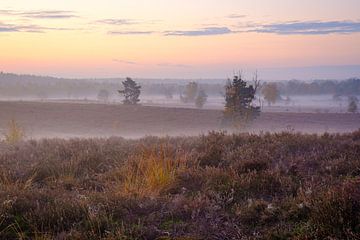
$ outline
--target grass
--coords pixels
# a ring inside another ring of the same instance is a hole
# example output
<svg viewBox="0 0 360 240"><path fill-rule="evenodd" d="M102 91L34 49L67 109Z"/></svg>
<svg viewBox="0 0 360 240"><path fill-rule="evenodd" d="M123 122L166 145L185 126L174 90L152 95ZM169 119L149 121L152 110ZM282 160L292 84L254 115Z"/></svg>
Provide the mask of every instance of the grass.
<svg viewBox="0 0 360 240"><path fill-rule="evenodd" d="M25 132L21 126L14 120L16 119L12 119L8 124L6 132L4 133L5 141L6 142L9 144L14 144L23 140L24 140L25 136Z"/></svg>
<svg viewBox="0 0 360 240"><path fill-rule="evenodd" d="M220 131L197 137L161 138L149 137L138 140L127 140L120 138L98 139L50 139L21 141L13 144L0 142L0 239L360 239L360 131L347 134L304 135L291 132L257 135L243 134L229 135Z"/></svg>
<svg viewBox="0 0 360 240"><path fill-rule="evenodd" d="M126 193L144 196L153 194L158 195L160 191L161 191L168 187L175 181L177 173L182 170L186 169L186 159L182 156L180 157L175 154L169 153L166 145L161 144L157 150L157 146L152 149L143 148L141 152L129 160L128 164L124 165L122 169L124 178L122 189Z"/></svg>

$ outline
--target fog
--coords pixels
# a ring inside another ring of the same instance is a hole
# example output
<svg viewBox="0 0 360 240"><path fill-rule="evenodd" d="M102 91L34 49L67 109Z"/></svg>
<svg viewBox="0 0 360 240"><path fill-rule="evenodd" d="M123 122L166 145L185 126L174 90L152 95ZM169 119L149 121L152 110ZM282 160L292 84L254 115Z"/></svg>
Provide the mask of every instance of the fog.
<svg viewBox="0 0 360 240"><path fill-rule="evenodd" d="M165 80L145 79L135 80L141 87L140 101L138 106L126 106L122 104L123 96L118 92L122 87L122 79L64 79L23 75L7 74L1 73L0 78L0 131L5 132L9 121L14 118L25 130L28 138L58 137L62 138L83 137L104 137L119 136L129 138L137 138L149 135L164 136L185 136L203 134L213 130L233 132L251 132L256 133L267 132L298 131L312 133L335 132L350 132L360 128L360 114L348 114L349 98L360 99L360 79L351 79L339 81L276 81L277 95L273 102L269 103L263 91L268 83L262 81L253 104L261 107L261 116L249 125L234 129L222 125L223 112L225 103L224 95L226 80L211 81L181 80ZM194 99L183 101L190 82L196 82L195 96L202 90L206 95L204 105L197 106Z"/></svg>

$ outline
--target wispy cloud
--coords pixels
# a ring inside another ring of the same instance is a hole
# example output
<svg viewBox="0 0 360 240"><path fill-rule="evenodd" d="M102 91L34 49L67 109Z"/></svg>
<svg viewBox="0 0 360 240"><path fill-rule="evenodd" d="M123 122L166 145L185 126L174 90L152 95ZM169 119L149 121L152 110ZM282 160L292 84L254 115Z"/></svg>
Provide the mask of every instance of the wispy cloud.
<svg viewBox="0 0 360 240"><path fill-rule="evenodd" d="M79 17L73 13L75 12L69 11L34 11L32 12L23 12L21 15L28 18L32 18L51 19L61 19L74 18Z"/></svg>
<svg viewBox="0 0 360 240"><path fill-rule="evenodd" d="M120 26L125 25L132 25L137 24L140 22L130 19L104 19L96 21L96 23L111 25L115 25L119 26L120 24Z"/></svg>
<svg viewBox="0 0 360 240"><path fill-rule="evenodd" d="M249 30L249 32L268 33L272 33L282 35L316 35L339 34L345 34L356 33L360 32L360 22L348 21L330 21L326 22L320 21L307 21L305 22L297 21L295 22L277 23L271 24L267 24L258 26L253 29Z"/></svg>
<svg viewBox="0 0 360 240"><path fill-rule="evenodd" d="M123 64L133 65L137 65L139 63L132 61L117 59L113 59L113 62L115 62Z"/></svg>
<svg viewBox="0 0 360 240"><path fill-rule="evenodd" d="M77 30L79 29L65 28L45 27L37 25L25 25L11 24L7 24L0 22L0 32L20 32L39 33L44 33L47 31L66 31Z"/></svg>
<svg viewBox="0 0 360 240"><path fill-rule="evenodd" d="M227 18L234 19L245 18L246 16L247 15L237 14L231 14L227 16Z"/></svg>
<svg viewBox="0 0 360 240"><path fill-rule="evenodd" d="M74 18L78 17L74 12L70 11L53 10L39 11L18 11L6 9L2 9L0 12L1 15L7 15L18 16L26 18L30 18L47 19L61 19Z"/></svg>
<svg viewBox="0 0 360 240"><path fill-rule="evenodd" d="M233 31L226 27L206 27L208 28L204 28L197 30L178 31L168 31L164 32L164 35L169 36L202 36L221 35L233 33Z"/></svg>
<svg viewBox="0 0 360 240"><path fill-rule="evenodd" d="M149 35L155 32L151 31L109 31L108 34L111 35Z"/></svg>
<svg viewBox="0 0 360 240"><path fill-rule="evenodd" d="M5 24L1 22L0 23L0 33L3 32L18 32L19 30L16 26L9 24Z"/></svg>
<svg viewBox="0 0 360 240"><path fill-rule="evenodd" d="M157 64L157 66L162 67L167 67L182 68L188 68L192 66L183 64L165 63L159 63L161 64Z"/></svg>

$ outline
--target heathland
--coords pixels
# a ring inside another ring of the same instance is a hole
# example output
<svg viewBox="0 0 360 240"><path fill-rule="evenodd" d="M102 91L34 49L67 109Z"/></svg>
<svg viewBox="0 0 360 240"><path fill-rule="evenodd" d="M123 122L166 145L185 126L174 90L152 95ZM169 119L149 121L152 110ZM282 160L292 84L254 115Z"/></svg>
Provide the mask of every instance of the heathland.
<svg viewBox="0 0 360 240"><path fill-rule="evenodd" d="M226 134L222 132L214 132L196 137L150 137L134 140L126 140L122 138L94 139L47 139L22 141L12 144L0 142L0 239L326 239L360 239L360 131L351 133L314 135L289 132L266 134Z"/></svg>

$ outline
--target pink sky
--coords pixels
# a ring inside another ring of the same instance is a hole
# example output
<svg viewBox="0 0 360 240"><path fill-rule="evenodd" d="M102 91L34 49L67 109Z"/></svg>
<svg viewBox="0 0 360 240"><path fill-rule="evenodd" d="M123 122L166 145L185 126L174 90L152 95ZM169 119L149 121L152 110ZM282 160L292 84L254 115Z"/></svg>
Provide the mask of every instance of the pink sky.
<svg viewBox="0 0 360 240"><path fill-rule="evenodd" d="M112 77L125 76L159 78L222 78L239 69L250 72L258 69L265 79L310 78L342 78L360 77L360 18L358 14L360 2L356 0L334 1L336 0L302 1L277 0L271 1L200 0L196 1L155 0L123 1L109 0L92 2L81 0L70 1L20 0L16 1L2 0L0 4L0 71L71 77Z"/></svg>

